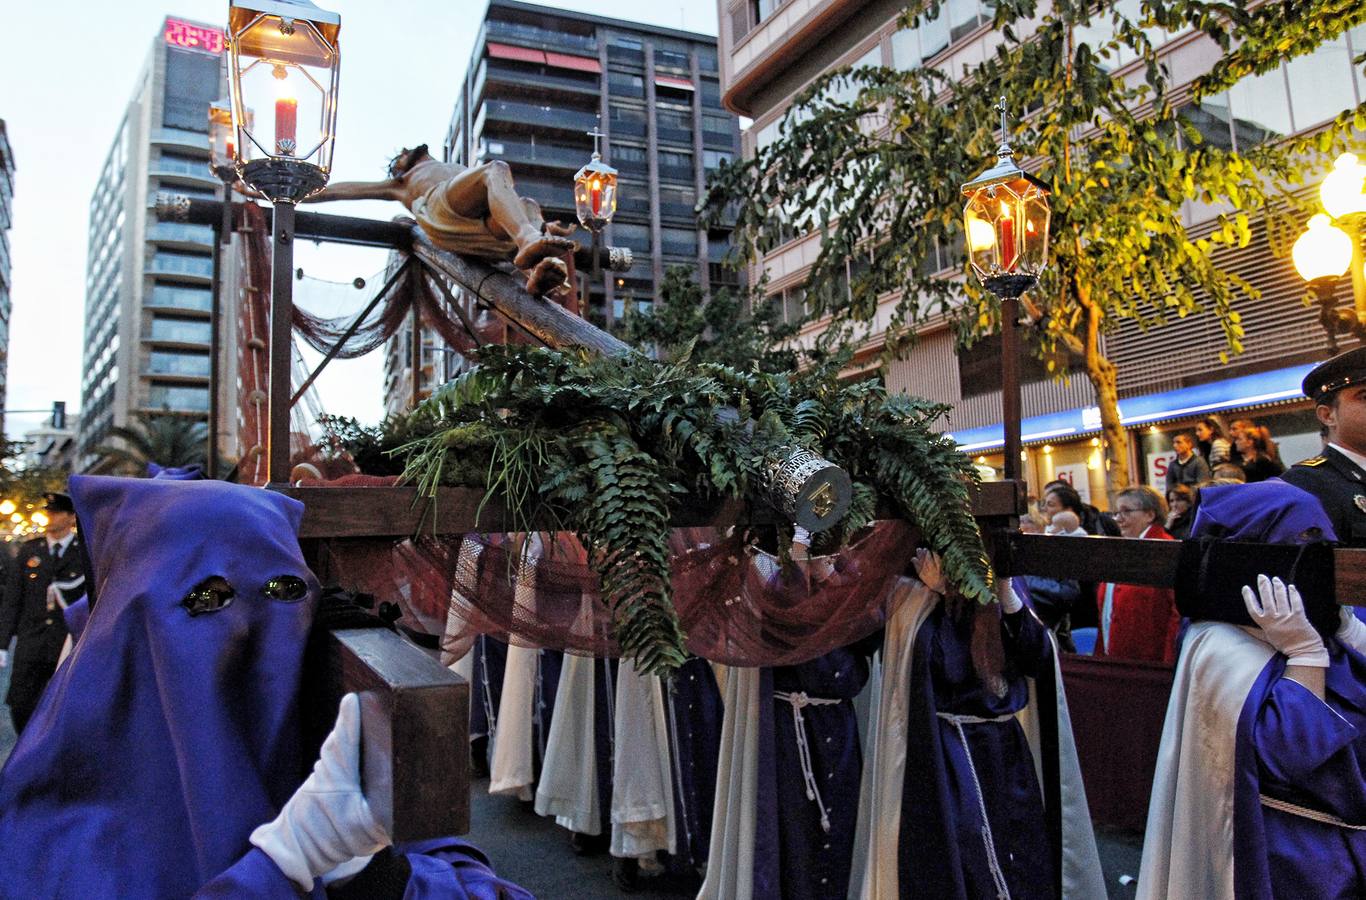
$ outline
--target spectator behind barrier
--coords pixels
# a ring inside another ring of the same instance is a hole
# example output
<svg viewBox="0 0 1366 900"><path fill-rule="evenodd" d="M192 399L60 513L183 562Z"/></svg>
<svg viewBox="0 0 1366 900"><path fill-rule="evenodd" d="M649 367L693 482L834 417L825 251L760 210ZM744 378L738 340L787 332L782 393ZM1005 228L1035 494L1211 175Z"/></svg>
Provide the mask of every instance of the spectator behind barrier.
<svg viewBox="0 0 1366 900"><path fill-rule="evenodd" d="M1204 458L1197 452L1194 435L1187 433L1180 433L1173 438L1173 447L1177 456L1169 461L1166 477L1166 488L1169 493L1177 485L1195 486L1209 480L1210 469Z"/></svg>
<svg viewBox="0 0 1366 900"><path fill-rule="evenodd" d="M1194 427L1198 451L1211 468L1231 460L1232 444L1227 435L1227 430L1219 416L1211 415L1200 420Z"/></svg>
<svg viewBox="0 0 1366 900"><path fill-rule="evenodd" d="M1241 464L1248 483L1254 483L1278 476L1284 471L1284 467L1279 460L1268 430L1259 426L1243 427L1235 441L1235 445L1241 458Z"/></svg>
<svg viewBox="0 0 1366 900"><path fill-rule="evenodd" d="M1165 525L1166 530L1177 540L1185 540L1190 534L1194 513L1195 492L1189 485L1180 484L1168 489L1167 500L1169 510Z"/></svg>
<svg viewBox="0 0 1366 900"><path fill-rule="evenodd" d="M1170 663L1174 661L1174 648L1179 622L1172 589L1109 582L1100 584L1096 594L1100 617L1100 631L1094 655L1128 659ZM1171 540L1172 536L1162 527L1168 513L1162 495L1147 485L1123 489L1116 498L1116 517L1124 537Z"/></svg>

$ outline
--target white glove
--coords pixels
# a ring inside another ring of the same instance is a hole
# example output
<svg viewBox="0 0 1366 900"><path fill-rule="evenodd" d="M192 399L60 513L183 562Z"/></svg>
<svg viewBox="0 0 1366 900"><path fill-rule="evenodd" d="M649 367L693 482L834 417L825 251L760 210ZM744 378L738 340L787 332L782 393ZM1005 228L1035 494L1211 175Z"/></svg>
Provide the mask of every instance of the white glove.
<svg viewBox="0 0 1366 900"><path fill-rule="evenodd" d="M945 594L948 586L943 574L941 561L939 555L926 548L918 548L913 563L920 581L933 591L942 595Z"/></svg>
<svg viewBox="0 0 1366 900"><path fill-rule="evenodd" d="M1013 588L1012 580L1008 578L998 578L998 595L1004 614L1012 614L1018 612L1022 609L1024 604Z"/></svg>
<svg viewBox="0 0 1366 900"><path fill-rule="evenodd" d="M1278 578L1271 579L1259 574L1257 594L1248 586L1243 587L1242 592L1246 607L1251 617L1264 633L1267 641L1278 651L1287 657L1290 664L1310 667L1327 668L1330 664L1328 653L1323 641L1305 616L1302 600L1294 585L1287 585Z"/></svg>
<svg viewBox="0 0 1366 900"><path fill-rule="evenodd" d="M315 879L353 858L375 853L392 842L371 810L360 785L360 745L361 729L359 696L351 692L342 698L336 724L324 743L312 773L287 802L275 820L259 827L250 835L250 842L270 856L283 873L305 891L311 890Z"/></svg>
<svg viewBox="0 0 1366 900"><path fill-rule="evenodd" d="M1366 654L1366 625L1356 616L1352 607L1343 606L1340 611L1341 624L1335 635L1339 641L1361 653Z"/></svg>
<svg viewBox="0 0 1366 900"><path fill-rule="evenodd" d="M812 536L810 532L802 526L794 524L794 532L793 543L800 544L809 548L812 542Z"/></svg>
<svg viewBox="0 0 1366 900"><path fill-rule="evenodd" d="M0 650L0 668L7 668L9 664L9 650Z"/></svg>

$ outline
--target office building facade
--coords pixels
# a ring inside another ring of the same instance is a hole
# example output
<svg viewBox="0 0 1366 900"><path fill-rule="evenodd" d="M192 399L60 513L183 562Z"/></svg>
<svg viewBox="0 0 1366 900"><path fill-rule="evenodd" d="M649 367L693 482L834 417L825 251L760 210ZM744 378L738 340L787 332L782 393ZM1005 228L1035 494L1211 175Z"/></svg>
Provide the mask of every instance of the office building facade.
<svg viewBox="0 0 1366 900"><path fill-rule="evenodd" d="M108 440L111 427L127 424L138 412L174 414L204 420L208 416L214 232L211 227L157 221L152 207L159 191L215 200L221 193L220 183L208 169L207 105L226 93L224 41L222 27L167 17L161 27L107 155L90 203L79 463L83 470L99 464L94 449Z"/></svg>
<svg viewBox="0 0 1366 900"><path fill-rule="evenodd" d="M1118 367L1121 415L1132 437L1131 477L1153 483L1170 451L1171 432L1210 412L1255 419L1271 427L1287 464L1319 452L1318 424L1298 388L1306 368L1327 356L1327 341L1287 252L1271 252L1263 225L1256 226L1250 248L1220 252L1221 262L1262 291L1259 299L1237 304L1247 333L1246 351L1222 366L1217 359L1225 339L1213 315L1198 314L1146 331L1127 321L1105 339L1105 352ZM1002 42L991 26L991 7L976 0L945 0L938 18L904 30L897 25L904 3L869 0L720 0L720 62L724 101L731 110L754 119L743 140L747 155L777 138L780 122L798 94L821 74L843 65L882 65L903 69L927 66L954 73L979 64ZM1350 62L1366 50L1366 26L1264 75L1246 78L1227 91L1196 104L1189 99L1189 84L1176 83L1171 96L1185 119L1216 147L1237 148L1319 129L1340 111L1366 100L1366 79ZM991 339L959 352L947 323L930 321L908 358L891 364L885 376L889 387L954 405L950 433L982 463L1001 469L999 342ZM1035 359L1024 360L1023 405L1027 476L1033 489L1058 476L1072 481L1093 502L1105 504L1106 482L1100 454L1100 422L1092 388L1076 362L1068 381L1053 379ZM801 315L806 282L819 248L819 234L800 234L767 253L757 270L770 274L769 294L793 315ZM1154 32L1150 35L1173 73L1205 71L1220 51L1199 32ZM962 277L961 250L943 246L924 267L946 278ZM1211 209L1188 203L1184 223L1195 236L1214 227ZM1120 57L1112 62L1117 75L1128 75L1141 63ZM1078 41L1108 39L1098 16L1092 34L1078 35ZM1138 15L1139 0L1117 0L1131 18ZM864 349L870 358L882 335L874 335ZM813 322L807 336L824 326Z"/></svg>

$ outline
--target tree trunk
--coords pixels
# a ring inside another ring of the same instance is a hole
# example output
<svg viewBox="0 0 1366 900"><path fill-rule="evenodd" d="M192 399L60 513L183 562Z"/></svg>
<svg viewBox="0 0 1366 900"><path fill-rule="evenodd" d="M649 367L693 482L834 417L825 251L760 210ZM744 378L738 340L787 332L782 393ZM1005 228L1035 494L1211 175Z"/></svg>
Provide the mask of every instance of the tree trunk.
<svg viewBox="0 0 1366 900"><path fill-rule="evenodd" d="M1087 316L1085 354L1087 374L1095 390L1102 426L1105 457L1107 492L1112 503L1115 492L1129 486L1128 468L1129 448L1128 435L1121 423L1117 397L1117 368L1101 351L1099 344L1102 313L1097 304L1086 302Z"/></svg>

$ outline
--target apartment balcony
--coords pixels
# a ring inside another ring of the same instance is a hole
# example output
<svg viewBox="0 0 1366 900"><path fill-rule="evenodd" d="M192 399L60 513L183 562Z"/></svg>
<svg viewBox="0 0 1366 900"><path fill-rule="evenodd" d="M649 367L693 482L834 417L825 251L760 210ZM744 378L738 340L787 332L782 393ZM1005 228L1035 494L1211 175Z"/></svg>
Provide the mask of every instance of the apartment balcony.
<svg viewBox="0 0 1366 900"><path fill-rule="evenodd" d="M183 282L198 284L211 284L213 279L213 262L211 257L157 252L145 266L144 274Z"/></svg>
<svg viewBox="0 0 1366 900"><path fill-rule="evenodd" d="M644 50L619 46L614 44L608 44L607 53L609 62L624 63L644 68Z"/></svg>
<svg viewBox="0 0 1366 900"><path fill-rule="evenodd" d="M587 53L597 55L597 42L595 37L587 35L578 35L555 31L528 24L508 22L489 19L484 24L484 37L488 39L520 46L532 47L544 50Z"/></svg>
<svg viewBox="0 0 1366 900"><path fill-rule="evenodd" d="M557 131L581 135L597 126L598 118L594 113L543 105L502 100L489 100L484 103L480 114L488 125L498 125L500 131L533 133L539 135ZM476 123L475 130L480 132L480 126Z"/></svg>
<svg viewBox="0 0 1366 900"><path fill-rule="evenodd" d="M661 125L656 130L657 137L658 141L684 145L688 147L692 147L694 131L691 129L685 129L665 127Z"/></svg>
<svg viewBox="0 0 1366 900"><path fill-rule="evenodd" d="M691 225L696 222L697 216L695 209L692 205L681 203L660 202L660 214L662 218L673 220L680 220Z"/></svg>
<svg viewBox="0 0 1366 900"><path fill-rule="evenodd" d="M560 145L524 142L490 137L484 139L480 154L481 162L499 158L513 166L516 174L527 168L553 171L557 173L567 173L569 177L587 162L591 153L591 148L566 147Z"/></svg>
<svg viewBox="0 0 1366 900"><path fill-rule="evenodd" d="M214 242L214 229L210 226L179 223L157 222L147 229L147 239L167 248L199 250L211 249Z"/></svg>
<svg viewBox="0 0 1366 900"><path fill-rule="evenodd" d="M150 142L155 145L172 148L198 150L206 152L210 149L208 134L174 128L158 128L151 131Z"/></svg>
<svg viewBox="0 0 1366 900"><path fill-rule="evenodd" d="M595 76L590 79L544 73L529 72L498 64L490 60L485 65L476 79L472 93L476 104L485 99L537 95L583 104L595 103L602 91L600 79Z"/></svg>

